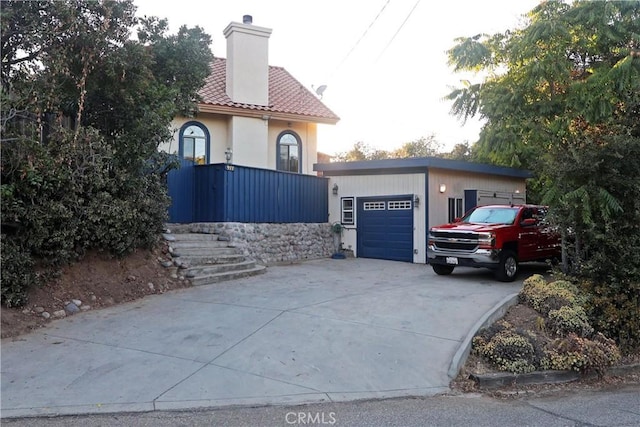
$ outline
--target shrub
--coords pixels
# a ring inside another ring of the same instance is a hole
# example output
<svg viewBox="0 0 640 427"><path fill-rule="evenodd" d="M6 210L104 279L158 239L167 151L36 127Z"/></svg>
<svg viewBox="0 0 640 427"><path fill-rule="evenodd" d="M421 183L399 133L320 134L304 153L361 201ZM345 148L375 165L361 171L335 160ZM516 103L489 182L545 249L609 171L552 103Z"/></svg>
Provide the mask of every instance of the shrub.
<svg viewBox="0 0 640 427"><path fill-rule="evenodd" d="M36 282L36 276L33 270L33 262L29 254L24 251L14 240L2 235L0 240L1 250L0 260L2 267L1 294L2 303L8 307L20 306L27 302L27 289Z"/></svg>
<svg viewBox="0 0 640 427"><path fill-rule="evenodd" d="M532 361L535 351L532 345L526 338L511 331L504 331L497 334L486 344L477 348L478 353L488 359L499 370L517 373L533 372L536 368Z"/></svg>
<svg viewBox="0 0 640 427"><path fill-rule="evenodd" d="M640 282L611 283L590 281L584 281L581 286L589 296L584 306L586 313L595 329L614 339L619 345L622 351L631 352L640 348Z"/></svg>
<svg viewBox="0 0 640 427"><path fill-rule="evenodd" d="M525 373L535 371L541 360L544 354L540 344L535 336L529 332L518 330L514 330L508 322L500 321L488 328L483 329L473 340L473 351L477 354L485 358L499 370L515 373Z"/></svg>
<svg viewBox="0 0 640 427"><path fill-rule="evenodd" d="M520 302L529 306L546 317L551 310L557 310L564 306L581 305L584 300L577 287L570 282L562 280L547 283L541 275L533 275L524 281L522 290L519 295Z"/></svg>
<svg viewBox="0 0 640 427"><path fill-rule="evenodd" d="M566 370L572 370L584 373L591 372L596 372L599 376L603 375L606 368L616 363L620 358L620 352L614 341L599 333L592 339L583 338L571 333L566 337L555 340L548 348L546 358L543 362L543 367L547 369Z"/></svg>
<svg viewBox="0 0 640 427"><path fill-rule="evenodd" d="M76 141L64 129L51 135L49 144L45 145L24 139L2 144L2 203L3 251L7 248L7 263L3 252L2 274L2 301L7 305L23 304L28 285L35 283L33 268L35 260L40 265L57 266L77 259L89 248L106 250L120 256L140 247L150 248L157 243L166 218L169 201L164 184L159 174L147 171L148 164L132 159L128 167L118 166L113 151L94 130L82 128Z"/></svg>
<svg viewBox="0 0 640 427"><path fill-rule="evenodd" d="M549 313L546 325L548 329L557 335L564 336L573 333L581 337L589 337L594 331L593 327L589 324L587 316L583 308L579 306L563 306L556 310L551 310Z"/></svg>

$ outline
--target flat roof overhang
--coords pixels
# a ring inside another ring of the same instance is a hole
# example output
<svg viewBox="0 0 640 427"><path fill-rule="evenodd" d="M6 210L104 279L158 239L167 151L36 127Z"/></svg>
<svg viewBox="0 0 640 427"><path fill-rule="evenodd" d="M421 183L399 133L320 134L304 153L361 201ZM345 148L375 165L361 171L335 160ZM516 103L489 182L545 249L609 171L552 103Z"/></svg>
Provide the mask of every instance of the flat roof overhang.
<svg viewBox="0 0 640 427"><path fill-rule="evenodd" d="M324 176L355 175L374 175L423 172L429 169L439 169L491 175L526 179L534 176L531 171L520 169L493 165L432 157L420 157L422 158L392 159L348 162L318 163L313 166L314 171L323 172Z"/></svg>

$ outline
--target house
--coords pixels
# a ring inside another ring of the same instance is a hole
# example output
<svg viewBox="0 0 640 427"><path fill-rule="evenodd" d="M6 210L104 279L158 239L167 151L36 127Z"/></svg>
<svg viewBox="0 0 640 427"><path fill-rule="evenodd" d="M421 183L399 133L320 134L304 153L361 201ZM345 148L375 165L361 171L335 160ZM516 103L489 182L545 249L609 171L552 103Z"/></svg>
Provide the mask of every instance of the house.
<svg viewBox="0 0 640 427"><path fill-rule="evenodd" d="M216 58L211 65L211 73L199 93L202 98L195 118L177 117L171 124L176 131L174 139L160 146L161 151L178 154L180 158L191 161L198 165L225 163L241 166L313 175L313 166L317 161L317 124L335 124L340 119L310 91L282 67L269 66L268 61L268 45L271 29L253 25L251 16L245 15L242 23L232 22L224 30L227 47L227 59Z"/></svg>
<svg viewBox="0 0 640 427"><path fill-rule="evenodd" d="M355 256L425 263L428 225L450 221L477 204L524 201L528 172L516 169L434 158L397 159L330 164L330 159L317 151L317 125L334 124L340 119L312 93L282 68L268 65L268 40L272 30L253 25L251 16L245 16L242 23L231 22L224 31L227 42L227 59L216 58L212 64L212 71L200 93L202 97L196 118L176 118L173 123L177 131L174 139L160 147L165 151L178 154L182 161L182 169L169 173L168 182L172 205L169 212L171 222L192 224L191 231L212 230L243 248L245 254L266 263L300 260L331 255L333 246L330 223L341 223L344 227L342 247L352 250Z"/></svg>
<svg viewBox="0 0 640 427"><path fill-rule="evenodd" d="M315 169L329 179L329 221L343 224L342 246L353 251L356 257L376 258L421 263L426 263L426 250L428 226L452 221L470 209L478 205L494 203L523 203L526 199L526 179L532 176L530 172L518 169L429 157L417 158L316 164Z"/></svg>

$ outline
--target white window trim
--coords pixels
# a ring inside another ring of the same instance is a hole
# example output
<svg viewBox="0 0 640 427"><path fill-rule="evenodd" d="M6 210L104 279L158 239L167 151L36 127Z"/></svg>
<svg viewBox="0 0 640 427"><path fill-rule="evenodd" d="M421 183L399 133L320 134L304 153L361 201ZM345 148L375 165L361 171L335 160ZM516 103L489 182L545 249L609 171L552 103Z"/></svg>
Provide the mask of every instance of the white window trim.
<svg viewBox="0 0 640 427"><path fill-rule="evenodd" d="M353 197L342 197L341 200L341 223L347 225L351 225L355 224L355 214L354 210L355 198ZM345 213L351 213L351 219L349 220L345 219ZM350 208L345 208L345 201L350 201L351 205Z"/></svg>

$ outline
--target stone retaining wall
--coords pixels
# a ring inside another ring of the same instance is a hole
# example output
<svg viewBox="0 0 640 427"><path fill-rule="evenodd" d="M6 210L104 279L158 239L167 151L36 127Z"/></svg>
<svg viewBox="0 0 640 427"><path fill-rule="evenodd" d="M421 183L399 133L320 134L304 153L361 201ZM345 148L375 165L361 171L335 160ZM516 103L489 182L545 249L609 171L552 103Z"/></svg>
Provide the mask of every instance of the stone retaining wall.
<svg viewBox="0 0 640 427"><path fill-rule="evenodd" d="M243 249L245 255L265 265L292 262L330 257L335 251L334 236L329 223L290 223L282 224L260 223L244 223L229 222L225 223L196 223L188 225L191 232L206 233L214 233L224 238L229 238L230 242L239 248Z"/></svg>

